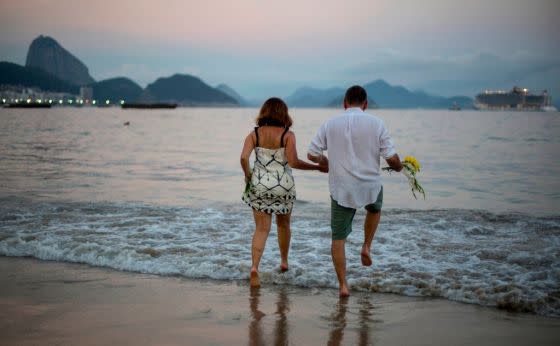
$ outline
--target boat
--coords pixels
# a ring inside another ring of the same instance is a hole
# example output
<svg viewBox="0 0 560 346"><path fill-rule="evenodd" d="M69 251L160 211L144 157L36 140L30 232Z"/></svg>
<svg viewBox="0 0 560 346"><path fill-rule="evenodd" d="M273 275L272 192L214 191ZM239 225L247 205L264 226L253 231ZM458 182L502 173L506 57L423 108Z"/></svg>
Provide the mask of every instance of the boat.
<svg viewBox="0 0 560 346"><path fill-rule="evenodd" d="M21 103L10 103L5 105L4 107L7 108L51 108L51 104L49 103L27 103L23 102Z"/></svg>
<svg viewBox="0 0 560 346"><path fill-rule="evenodd" d="M174 109L178 106L177 105L176 103L125 103L121 105L122 110L123 109Z"/></svg>
<svg viewBox="0 0 560 346"><path fill-rule="evenodd" d="M555 106L549 105L547 106L543 106L541 110L545 112L558 112L558 110Z"/></svg>
<svg viewBox="0 0 560 346"><path fill-rule="evenodd" d="M491 91L487 90L476 95L474 103L475 109L482 110L509 110L532 111L549 111L554 108L551 104L551 97L545 89L540 95L533 94L526 88L521 88L516 86L510 91L505 91L501 90L495 91Z"/></svg>
<svg viewBox="0 0 560 346"><path fill-rule="evenodd" d="M448 108L450 110L457 111L461 110L461 107L456 103L458 102L453 102L453 105Z"/></svg>

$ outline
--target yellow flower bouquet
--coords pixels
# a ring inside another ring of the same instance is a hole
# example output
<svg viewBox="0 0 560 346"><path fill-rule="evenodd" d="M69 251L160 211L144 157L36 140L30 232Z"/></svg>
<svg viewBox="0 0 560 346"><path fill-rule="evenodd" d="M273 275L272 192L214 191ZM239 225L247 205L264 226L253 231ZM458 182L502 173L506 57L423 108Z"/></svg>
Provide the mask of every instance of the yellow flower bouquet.
<svg viewBox="0 0 560 346"><path fill-rule="evenodd" d="M402 173L407 177L411 191L415 199L417 199L416 192L421 193L425 200L425 192L423 188L417 180L416 175L420 170L421 166L419 162L415 157L411 156L406 156L402 162L403 166ZM384 167L383 170L391 172L393 169L389 167Z"/></svg>

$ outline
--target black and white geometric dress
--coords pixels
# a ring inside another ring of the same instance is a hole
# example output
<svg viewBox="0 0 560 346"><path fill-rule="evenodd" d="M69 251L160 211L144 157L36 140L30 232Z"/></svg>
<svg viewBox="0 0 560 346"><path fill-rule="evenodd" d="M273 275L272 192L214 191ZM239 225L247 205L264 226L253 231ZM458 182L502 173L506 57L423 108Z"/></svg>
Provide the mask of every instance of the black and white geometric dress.
<svg viewBox="0 0 560 346"><path fill-rule="evenodd" d="M286 129L282 135L281 142L282 147L278 149L271 149L263 148L258 146L258 133L256 128L257 140L255 148L255 160L249 190L243 193L242 200L254 209L263 212L271 214L287 214L291 212L296 198L296 193L294 180L292 175L292 171L288 164L283 143L283 138L288 129Z"/></svg>

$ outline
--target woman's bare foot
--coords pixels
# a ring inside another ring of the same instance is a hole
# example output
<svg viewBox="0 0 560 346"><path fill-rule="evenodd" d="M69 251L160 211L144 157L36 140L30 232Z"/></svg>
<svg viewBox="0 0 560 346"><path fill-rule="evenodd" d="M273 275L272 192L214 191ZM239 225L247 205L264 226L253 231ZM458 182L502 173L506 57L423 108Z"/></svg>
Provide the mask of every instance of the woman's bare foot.
<svg viewBox="0 0 560 346"><path fill-rule="evenodd" d="M256 288L260 287L260 281L258 273L259 272L255 269L251 269L250 278L250 286L254 288Z"/></svg>
<svg viewBox="0 0 560 346"><path fill-rule="evenodd" d="M348 297L350 295L349 292L348 288L345 283L344 285L340 286L339 291L339 297Z"/></svg>
<svg viewBox="0 0 560 346"><path fill-rule="evenodd" d="M364 246L362 249L361 254L361 261L363 266L371 266L372 264L372 260L369 253L369 248L368 248Z"/></svg>
<svg viewBox="0 0 560 346"><path fill-rule="evenodd" d="M280 271L283 272L284 272L288 271L289 267L288 268L288 263L281 263L280 267Z"/></svg>

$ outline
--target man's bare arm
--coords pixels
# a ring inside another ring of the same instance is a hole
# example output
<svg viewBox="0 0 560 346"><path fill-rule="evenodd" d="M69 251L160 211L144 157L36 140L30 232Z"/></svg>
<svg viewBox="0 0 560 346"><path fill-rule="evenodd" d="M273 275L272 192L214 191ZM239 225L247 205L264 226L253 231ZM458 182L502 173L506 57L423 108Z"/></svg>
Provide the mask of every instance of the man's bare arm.
<svg viewBox="0 0 560 346"><path fill-rule="evenodd" d="M395 154L389 158L386 159L386 161L390 168L398 172L400 172L403 168L403 166L398 154Z"/></svg>

